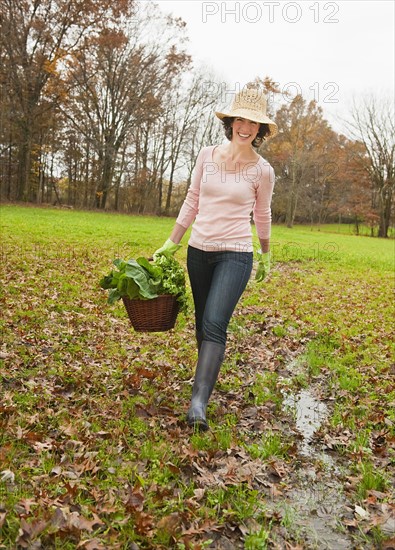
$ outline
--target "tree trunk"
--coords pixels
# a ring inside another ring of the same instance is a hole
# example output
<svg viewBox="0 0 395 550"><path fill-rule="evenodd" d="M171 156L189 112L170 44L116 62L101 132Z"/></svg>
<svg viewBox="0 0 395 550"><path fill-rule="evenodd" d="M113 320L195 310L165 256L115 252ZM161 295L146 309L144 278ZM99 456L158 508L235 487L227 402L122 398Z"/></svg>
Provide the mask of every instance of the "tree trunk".
<svg viewBox="0 0 395 550"><path fill-rule="evenodd" d="M287 202L286 217L285 221L288 228L292 228L295 215L296 192L296 186L295 182L294 175L293 175Z"/></svg>
<svg viewBox="0 0 395 550"><path fill-rule="evenodd" d="M37 204L41 204L43 201L44 178L44 174L45 168L42 162L42 156L40 153L39 166L38 187L36 199Z"/></svg>
<svg viewBox="0 0 395 550"><path fill-rule="evenodd" d="M172 192L173 190L174 168L174 164L172 163L171 171L169 179L167 194L165 209L165 213L168 214L170 209Z"/></svg>
<svg viewBox="0 0 395 550"><path fill-rule="evenodd" d="M31 164L31 158L32 138L30 128L24 128L22 138L19 145L18 157L17 180L17 200L21 201L26 200L30 178Z"/></svg>
<svg viewBox="0 0 395 550"><path fill-rule="evenodd" d="M70 158L68 173L68 178L67 197L67 204L71 204L72 185L73 181L72 158L71 160Z"/></svg>
<svg viewBox="0 0 395 550"><path fill-rule="evenodd" d="M388 238L388 231L390 224L391 215L392 197L392 190L389 183L384 184L379 193L379 208L380 216L379 229L378 236L384 238Z"/></svg>
<svg viewBox="0 0 395 550"><path fill-rule="evenodd" d="M7 199L11 201L12 179L12 135L10 131L9 145L8 166L8 171L7 192Z"/></svg>
<svg viewBox="0 0 395 550"><path fill-rule="evenodd" d="M99 203L98 207L105 210L109 192L112 186L112 182L114 171L114 165L117 153L115 146L111 137L107 142L105 146L104 155L102 166L102 175L99 189L98 190L100 194L99 199Z"/></svg>
<svg viewBox="0 0 395 550"><path fill-rule="evenodd" d="M123 148L121 157L120 162L120 167L118 176L115 185L114 209L119 212L120 206L120 190L122 178L122 175L125 163L125 156L126 152L125 148Z"/></svg>
<svg viewBox="0 0 395 550"><path fill-rule="evenodd" d="M164 171L165 156L166 146L166 135L165 131L163 135L162 146L162 150L160 164L160 172L158 182L158 215L162 214L163 187Z"/></svg>
<svg viewBox="0 0 395 550"><path fill-rule="evenodd" d="M286 213L286 225L289 229L293 227L296 211L298 196L298 191L297 187L299 183L298 181L296 161L294 157L291 162L291 183Z"/></svg>

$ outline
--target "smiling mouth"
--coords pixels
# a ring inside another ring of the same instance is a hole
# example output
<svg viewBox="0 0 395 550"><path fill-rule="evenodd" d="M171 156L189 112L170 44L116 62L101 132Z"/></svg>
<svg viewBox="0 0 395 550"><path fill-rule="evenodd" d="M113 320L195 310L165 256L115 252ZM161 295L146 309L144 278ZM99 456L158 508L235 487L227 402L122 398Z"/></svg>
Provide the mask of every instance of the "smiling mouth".
<svg viewBox="0 0 395 550"><path fill-rule="evenodd" d="M244 134L238 133L239 136L243 138L249 138L250 136L250 134L246 134L248 135Z"/></svg>

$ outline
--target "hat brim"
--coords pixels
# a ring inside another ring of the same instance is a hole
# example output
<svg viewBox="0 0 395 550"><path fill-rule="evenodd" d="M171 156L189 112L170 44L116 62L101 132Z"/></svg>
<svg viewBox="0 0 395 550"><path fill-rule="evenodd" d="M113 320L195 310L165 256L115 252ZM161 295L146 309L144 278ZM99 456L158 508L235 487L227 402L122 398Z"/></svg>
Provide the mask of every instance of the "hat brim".
<svg viewBox="0 0 395 550"><path fill-rule="evenodd" d="M264 115L257 115L252 111L248 109L235 109L237 110L226 112L215 112L215 114L218 118L222 120L226 117L235 118L239 117L259 123L268 124L270 132L270 138L275 136L278 132L277 124L268 117Z"/></svg>

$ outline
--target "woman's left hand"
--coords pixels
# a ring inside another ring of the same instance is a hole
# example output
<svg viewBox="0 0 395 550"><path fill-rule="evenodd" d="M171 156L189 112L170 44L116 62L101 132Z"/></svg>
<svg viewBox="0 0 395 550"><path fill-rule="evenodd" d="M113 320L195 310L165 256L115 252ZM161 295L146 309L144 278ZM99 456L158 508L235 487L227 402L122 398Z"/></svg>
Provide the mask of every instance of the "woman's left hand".
<svg viewBox="0 0 395 550"><path fill-rule="evenodd" d="M262 282L268 275L270 271L270 252L263 253L259 252L257 254L258 260L258 264L255 279L258 282Z"/></svg>

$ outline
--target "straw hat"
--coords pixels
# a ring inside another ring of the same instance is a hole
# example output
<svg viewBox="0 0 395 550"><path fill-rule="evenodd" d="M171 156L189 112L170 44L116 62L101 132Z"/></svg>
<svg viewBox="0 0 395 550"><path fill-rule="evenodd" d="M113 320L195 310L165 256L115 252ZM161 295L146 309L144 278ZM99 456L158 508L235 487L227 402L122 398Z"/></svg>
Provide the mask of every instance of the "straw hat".
<svg viewBox="0 0 395 550"><path fill-rule="evenodd" d="M226 117L239 117L261 123L269 124L270 135L266 137L273 137L277 134L278 130L277 124L267 117L267 101L263 92L257 89L247 88L236 94L231 106L227 108L225 112L215 112L215 115L221 120Z"/></svg>

